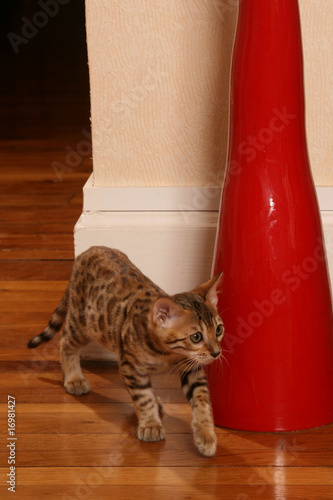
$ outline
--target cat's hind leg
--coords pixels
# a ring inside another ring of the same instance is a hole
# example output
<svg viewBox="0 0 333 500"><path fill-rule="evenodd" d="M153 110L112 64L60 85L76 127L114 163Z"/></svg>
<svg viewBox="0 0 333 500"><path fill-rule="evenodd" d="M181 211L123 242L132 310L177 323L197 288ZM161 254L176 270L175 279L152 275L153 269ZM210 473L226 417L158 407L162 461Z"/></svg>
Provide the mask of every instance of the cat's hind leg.
<svg viewBox="0 0 333 500"><path fill-rule="evenodd" d="M80 348L88 342L78 342L77 338L73 338L71 330L67 331L66 326L63 331L63 335L60 344L60 355L64 377L64 388L69 394L78 395L87 394L90 390L89 382L84 378L80 364Z"/></svg>

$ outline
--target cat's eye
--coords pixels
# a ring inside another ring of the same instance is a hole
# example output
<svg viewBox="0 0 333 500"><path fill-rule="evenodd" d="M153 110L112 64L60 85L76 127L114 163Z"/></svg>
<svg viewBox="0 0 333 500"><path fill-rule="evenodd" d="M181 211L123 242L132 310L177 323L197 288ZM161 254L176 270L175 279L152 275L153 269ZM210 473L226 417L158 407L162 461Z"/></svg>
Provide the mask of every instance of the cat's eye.
<svg viewBox="0 0 333 500"><path fill-rule="evenodd" d="M220 324L216 327L216 336L220 336L223 332L223 326L224 325Z"/></svg>
<svg viewBox="0 0 333 500"><path fill-rule="evenodd" d="M191 341L194 343L199 343L203 338L202 334L201 332L197 332L193 334L190 337Z"/></svg>

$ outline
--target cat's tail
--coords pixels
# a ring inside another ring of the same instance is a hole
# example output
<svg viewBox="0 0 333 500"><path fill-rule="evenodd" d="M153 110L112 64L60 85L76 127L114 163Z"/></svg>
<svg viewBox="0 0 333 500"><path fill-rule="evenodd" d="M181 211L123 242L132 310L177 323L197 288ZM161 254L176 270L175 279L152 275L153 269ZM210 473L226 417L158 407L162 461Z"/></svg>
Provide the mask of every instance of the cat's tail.
<svg viewBox="0 0 333 500"><path fill-rule="evenodd" d="M32 338L28 343L28 348L35 348L42 344L42 343L47 342L52 339L57 332L59 332L65 320L67 314L69 293L68 288L67 288L65 293L59 304L53 314L47 326L42 333Z"/></svg>

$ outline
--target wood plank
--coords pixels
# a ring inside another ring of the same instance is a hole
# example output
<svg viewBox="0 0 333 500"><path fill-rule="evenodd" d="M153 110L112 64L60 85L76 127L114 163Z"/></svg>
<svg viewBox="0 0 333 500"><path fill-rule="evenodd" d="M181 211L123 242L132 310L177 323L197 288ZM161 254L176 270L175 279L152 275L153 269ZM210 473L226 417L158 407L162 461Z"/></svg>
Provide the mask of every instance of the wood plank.
<svg viewBox="0 0 333 500"><path fill-rule="evenodd" d="M1 232L1 226L0 228L0 249L9 249L7 248L16 249L68 249L73 250L73 233L63 234L59 233L51 234L45 234L41 233L35 234L13 234L5 234ZM51 276L49 279L54 280ZM22 280L26 280L23 276ZM37 276L34 280L38 280Z"/></svg>
<svg viewBox="0 0 333 500"><path fill-rule="evenodd" d="M46 193L55 196L67 194L73 195L82 192L82 188L85 182L81 179L77 179L75 175L70 178L66 178L66 181L62 182L54 182L54 180L24 180L19 176L18 176L10 182L0 182L0 194L11 195L17 196L19 194L25 195L29 199L34 196L45 196ZM0 180L3 181L3 169L0 169ZM44 161L42 157L40 161Z"/></svg>
<svg viewBox="0 0 333 500"><path fill-rule="evenodd" d="M56 467L64 466L69 467L91 467L96 463L104 467L108 465L108 461L111 449L115 461L123 460L121 466L130 467L153 467L157 465L163 467L182 466L186 464L193 466L207 466L207 458L196 452L192 434L190 432L183 435L168 433L164 442L156 443L145 443L138 440L135 434L110 434L106 437L101 434L65 434L49 435L46 441L44 436L24 434L17 435L17 444L19 448L17 459L17 466L21 468L33 464L34 467L44 467L51 464ZM254 444L250 447L247 441L240 436L229 435L226 431L218 434L218 447L217 454L209 460L209 466L221 466L246 465L247 461L251 460L252 465L258 466L269 465L274 461L275 449L280 442L276 441L271 448L260 444ZM4 448L0 453L0 464L5 462L8 453ZM96 451L94 455L90 453L92 442Z"/></svg>
<svg viewBox="0 0 333 500"><path fill-rule="evenodd" d="M252 486L273 485L304 485L308 486L317 485L333 486L333 475L330 467L313 468L309 467L272 467L270 471L263 467L255 467L247 468L234 466L228 467L179 467L125 467L112 465L116 461L110 452L109 459L111 466L99 470L103 476L103 484L111 486L121 485L132 486L148 486L152 484L162 487L166 485L184 488L190 484L200 488L209 485L221 486L234 485L236 480L239 485L247 484L251 475ZM85 478L86 484L94 484L95 477L89 475L89 469L82 467L48 467L40 468L22 467L20 471L20 482L22 486L36 484L36 480L41 485L55 486L60 485L82 485L82 478Z"/></svg>
<svg viewBox="0 0 333 500"><path fill-rule="evenodd" d="M50 291L65 291L67 286L68 282L67 280L48 280L47 282L38 280L33 280L25 281L27 280L12 281L8 281L0 280L0 292L7 291L7 290L14 291L43 291L41 292Z"/></svg>
<svg viewBox="0 0 333 500"><path fill-rule="evenodd" d="M47 362L41 370L46 377L56 371L60 372L59 356L59 336L57 341L53 340L35 349L26 349L27 353L27 358L24 362L18 361L8 362L4 362L0 369L0 373L11 372L11 386L19 385L20 380L16 378L18 371L28 374L38 375L35 361L44 360ZM95 361L83 360L81 364L84 372L95 379L104 382L106 386L119 386L123 387L123 384L118 373L118 363L115 361ZM169 388L180 388L180 376L173 371L167 369L164 373L155 374L151 376L154 387ZM41 381L37 378L34 382L36 388L40 389L48 380ZM0 375L0 383L6 384L6 378ZM54 351L58 351L58 357L54 358ZM59 365L57 370L54 362ZM3 369L6 365L6 370Z"/></svg>
<svg viewBox="0 0 333 500"><path fill-rule="evenodd" d="M40 250L36 249L32 250L15 250L8 249L4 250L0 250L0 261L9 260L45 261L46 260L73 260L74 256L73 254L73 250Z"/></svg>
<svg viewBox="0 0 333 500"><path fill-rule="evenodd" d="M27 325L35 325L36 323L40 324L44 324L44 328L47 325L50 319L50 314L45 312L40 313L36 314L31 314L22 312L4 312L0 317L0 325L4 326L4 325L8 326L15 325L21 325L21 329Z"/></svg>
<svg viewBox="0 0 333 500"><path fill-rule="evenodd" d="M27 195L27 193L11 194L7 194L3 193L0 198L0 207L7 207L11 206L18 207L30 207L31 205L38 206L49 206L57 207L60 205L64 205L66 206L76 204L74 205L82 206L83 196L74 196L70 193L60 194L57 195L53 194L46 195L46 194L37 196L33 195ZM1 177L1 169L0 171L0 179Z"/></svg>
<svg viewBox="0 0 333 500"><path fill-rule="evenodd" d="M62 391L62 398L57 399L62 405L50 403L39 404L37 411L34 403L32 410L22 403L21 399L12 388L9 395L15 397L17 402L16 407L17 434L21 433L47 436L51 434L69 434L73 433L92 434L112 434L127 433L136 434L137 422L132 403L128 394L122 389L114 390L108 404L100 403L92 403L88 396L80 399L80 404L72 403L67 403L71 396ZM191 409L187 402L181 404L165 403L165 409L166 413L162 419L167 433L191 433ZM7 415L4 411L0 416L0 423L2 431L0 435L7 436ZM164 403L166 398L170 398L166 389L160 389L155 391ZM117 395L121 395L121 399L125 402L120 403ZM59 406L65 409L56 411ZM72 401L79 398L72 396ZM222 430L217 430L217 433L222 433ZM29 393L30 386L26 389ZM168 392L176 392L174 389ZM8 393L4 399L8 399Z"/></svg>
<svg viewBox="0 0 333 500"><path fill-rule="evenodd" d="M119 403L130 402L129 396L120 379L116 383L111 378L113 377L91 373L85 374L92 388L90 393L83 396L73 396L66 393L63 387L63 378L60 366L58 372L46 372L50 358L53 354L53 361L58 361L59 357L58 350L48 350L48 359L44 359L43 353L32 355L31 367L36 367L34 371L26 371L26 362L18 363L16 372L10 374L10 385L8 385L8 373L0 373L0 402L7 402L7 395L9 390L21 403L27 403L32 400L35 403L68 402L78 401L84 403L109 402ZM163 401L184 403L184 396L180 388L156 387L155 392Z"/></svg>
<svg viewBox="0 0 333 500"><path fill-rule="evenodd" d="M57 280L55 279L64 280L69 280L73 265L73 260L67 261L62 260L58 261L18 261L14 262L12 261L0 262L0 275L5 280L17 280L20 276L24 280Z"/></svg>
<svg viewBox="0 0 333 500"><path fill-rule="evenodd" d="M35 221L51 223L57 222L60 220L65 223L67 222L71 222L78 219L82 211L82 207L74 206L69 211L67 206L59 205L55 211L53 206L36 206L30 205L29 207L19 206L1 206L1 220L5 223L13 223L17 221L28 223L31 221Z"/></svg>
<svg viewBox="0 0 333 500"><path fill-rule="evenodd" d="M106 459L111 449L116 458L123 457L123 466L142 467L153 466L157 464L161 467L170 466L181 466L185 464L192 466L207 466L207 458L200 455L195 448L191 432L180 434L171 432L166 435L165 442L156 444L152 443L143 443L137 440L136 434L108 434L107 438L101 434L66 434L48 435L47 440L42 436L31 434L17 435L21 454L18 458L18 466L46 466L51 463L55 466L81 466L88 467L97 462L102 466L107 466ZM265 446L259 443L250 445L248 440L240 437L229 435L226 430L224 433L218 433L218 446L216 455L210 459L210 466L230 466L241 465L246 467L250 462L252 466L263 466L272 467L276 460L277 450L281 442L277 436L274 443L272 438ZM320 452L313 450L300 453L297 463L292 455L286 454L283 467L300 466L306 466L310 460L313 466L322 466L333 467L333 450L327 450L324 460ZM95 454L91 454L91 443L94 443ZM2 459L6 459L6 451L4 450ZM0 451L0 464L2 458Z"/></svg>
<svg viewBox="0 0 333 500"><path fill-rule="evenodd" d="M65 287L63 291L43 290L21 290L23 291L3 289L0 288L0 303L8 304L13 310L13 304L16 300L16 302L25 303L23 302L32 303L42 301L46 304L47 303L51 302L52 305L56 306L61 299L64 293ZM33 307L33 305L30 306Z"/></svg>
<svg viewBox="0 0 333 500"><path fill-rule="evenodd" d="M37 372L42 372L46 375L48 373L60 372L61 370L59 359L54 357L54 351L58 351L58 347L53 340L51 347L49 342L46 349L39 350L26 349L29 359L22 363L18 361L0 363L0 373L13 372L10 374L14 376L19 371L29 374L33 373L37 376ZM95 375L99 374L106 383L115 386L124 386L120 378L118 364L116 361L95 361L83 360L81 363L83 373ZM154 387L165 388L180 388L180 380L179 376L166 370L166 372L158 374L152 375L151 379ZM43 367L38 368L39 364L30 359L35 356L38 360L43 358L47 360L47 364ZM31 353L37 353L34 355Z"/></svg>
<svg viewBox="0 0 333 500"><path fill-rule="evenodd" d="M4 347L0 347L0 356L1 366L7 366L7 363L16 362L19 370L25 370L26 363L30 363L31 355L30 351L27 347L27 343L29 339L27 336L27 340L22 340L18 343L19 347L12 348L14 346ZM59 359L59 349L57 346L49 344L47 353L47 357L43 355L43 357L37 359L41 359L50 361ZM35 335L42 332L44 328L39 328L34 330L34 331L30 336L31 339ZM2 370L0 367L0 373ZM7 342L8 344L11 342Z"/></svg>
<svg viewBox="0 0 333 500"><path fill-rule="evenodd" d="M36 220L23 223L19 222L14 225L9 223L2 223L0 226L1 239L5 242L11 241L11 238L17 237L17 239L32 236L39 238L43 235L45 240L47 234L49 237L56 234L67 236L69 235L73 237L73 229L77 219L73 217L72 221L63 224L60 220L53 223L48 223ZM20 246L17 250L24 248ZM55 246L54 250L59 250ZM12 248L8 249L12 251Z"/></svg>
<svg viewBox="0 0 333 500"><path fill-rule="evenodd" d="M5 332L3 337L0 341L0 350L11 349L15 350L26 346L28 341L34 336L43 331L47 325L52 315L48 313L29 314L27 313L7 313L9 314L3 313L4 318L2 318L2 322L0 326L0 331ZM31 358L33 352L37 353L59 345L60 337L61 334L57 334L52 340L40 347L32 351L29 349L27 353L27 361ZM23 323L20 324L19 319L23 318ZM10 318L17 320L10 323ZM9 318L7 321L6 317Z"/></svg>
<svg viewBox="0 0 333 500"><path fill-rule="evenodd" d="M216 485L205 485L204 489L190 483L183 487L168 485L142 485L138 486L126 485L112 485L112 500L158 500L184 500L195 499L214 500L218 499L229 500L247 500L261 498L265 500L303 500L307 499L316 500L327 500L333 497L333 487L320 485L313 486L283 485L270 485L232 484L224 485L222 489ZM94 500L110 500L110 486L103 484L103 471L95 467L85 471L85 475L80 476L81 485L69 485L57 484L57 487L52 489L52 499L69 500L85 499ZM49 498L51 488L47 485L21 485L19 480L18 493L24 494L24 500L36 500L36 498ZM86 478L90 478L90 484L85 483ZM48 473L42 467L40 473ZM249 474L249 483L252 479L251 472Z"/></svg>
<svg viewBox="0 0 333 500"><path fill-rule="evenodd" d="M22 313L39 313L46 312L51 315L61 299L61 294L58 300L54 301L50 301L40 300L37 302L36 300L32 301L24 300L26 301L14 301L4 300L0 301L0 313L7 312L7 313L20 311Z"/></svg>
<svg viewBox="0 0 333 500"><path fill-rule="evenodd" d="M98 374L118 376L118 364L113 361L96 361L84 360L81 364L83 373L91 373ZM28 360L23 363L17 360L13 361L2 361L0 365L0 373L6 373L11 374L11 372L17 372L19 368L26 373L46 372L45 368ZM54 357L54 354L50 354L47 365L47 372L53 372L60 373L61 368L59 359ZM168 387L179 387L179 380L176 378L168 382ZM159 375L155 378L160 381L157 382L164 385L165 381L162 375ZM54 349L56 352L59 348L55 346ZM32 350L27 349L28 353Z"/></svg>
<svg viewBox="0 0 333 500"><path fill-rule="evenodd" d="M46 173L45 170L42 172L33 171L28 167L33 165L26 160L22 159L22 166L26 167L24 173L20 172L17 168L13 168L14 165L7 161L7 165L8 169L6 172L1 174L1 181L8 182L15 181L18 175L20 175L20 179L24 181L36 181L45 180L53 182L57 182L58 179L50 164L50 168ZM83 185L87 179L92 172L91 163L87 163L83 167L83 172L73 170L72 172L65 172L63 175L62 180L66 179L71 180L76 179L74 180L80 179ZM50 163L57 160L54 155L50 155ZM65 164L65 154L63 158L62 156L59 161L63 164Z"/></svg>
<svg viewBox="0 0 333 500"><path fill-rule="evenodd" d="M306 466L310 463L316 466L319 466L323 464L333 466L333 424L316 429L312 429L295 433L286 433L284 437L283 447L284 453L283 455L290 464L296 466Z"/></svg>

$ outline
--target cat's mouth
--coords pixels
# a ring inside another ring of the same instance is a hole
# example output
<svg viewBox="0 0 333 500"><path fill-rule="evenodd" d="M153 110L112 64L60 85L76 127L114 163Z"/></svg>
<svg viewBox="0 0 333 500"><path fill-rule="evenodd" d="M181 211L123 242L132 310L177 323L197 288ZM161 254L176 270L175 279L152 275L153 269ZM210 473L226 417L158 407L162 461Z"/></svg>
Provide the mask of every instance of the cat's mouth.
<svg viewBox="0 0 333 500"><path fill-rule="evenodd" d="M217 353L216 353L208 355L197 355L196 357L196 361L201 365L208 365L215 361L219 359L221 355L221 352Z"/></svg>

